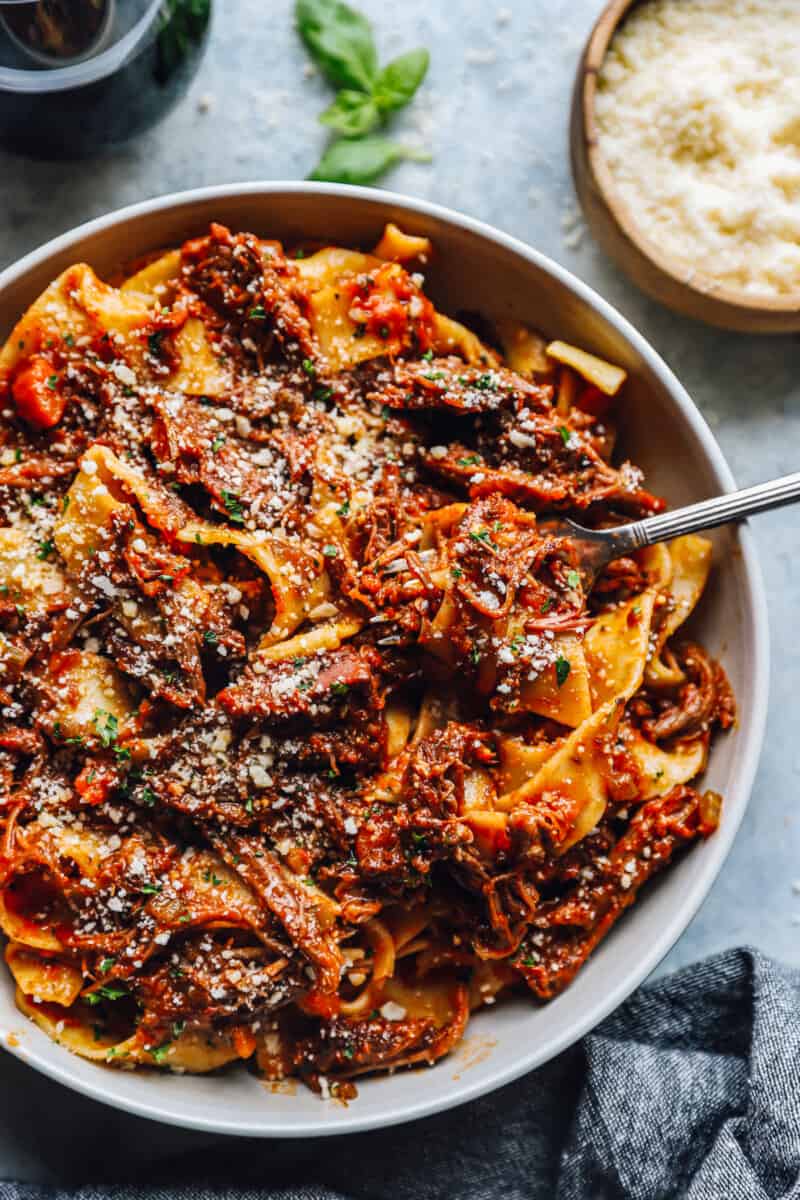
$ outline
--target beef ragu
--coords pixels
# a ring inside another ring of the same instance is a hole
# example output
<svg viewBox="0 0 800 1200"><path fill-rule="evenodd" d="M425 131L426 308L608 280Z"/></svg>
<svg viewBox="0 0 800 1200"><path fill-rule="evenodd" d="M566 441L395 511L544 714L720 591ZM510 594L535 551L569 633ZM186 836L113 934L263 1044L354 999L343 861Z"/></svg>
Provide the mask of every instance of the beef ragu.
<svg viewBox="0 0 800 1200"><path fill-rule="evenodd" d="M324 1095L352 1096L355 1075L438 1060L460 1040L470 1013L516 989L540 1003L557 996L651 876L718 824L719 797L696 790L715 730L732 724L735 709L722 669L680 634L710 571L710 543L690 536L613 565L585 595L568 545L540 519L556 509L597 525L661 510L632 464L613 465L613 409L625 373L577 349L502 322L487 341L435 309L423 290L430 243L389 226L374 254L314 245L291 248L214 224L207 234L144 261L112 287L82 264L68 269L23 316L0 355L0 773L0 918L20 1009L59 1043L97 1062L205 1072L242 1058L268 1079L297 1074Z"/></svg>

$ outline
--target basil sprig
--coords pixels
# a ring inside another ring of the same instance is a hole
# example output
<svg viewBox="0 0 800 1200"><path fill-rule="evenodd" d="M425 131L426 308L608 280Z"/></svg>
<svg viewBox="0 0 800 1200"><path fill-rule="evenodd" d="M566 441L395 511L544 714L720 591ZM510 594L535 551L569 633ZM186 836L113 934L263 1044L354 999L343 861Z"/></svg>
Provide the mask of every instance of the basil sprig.
<svg viewBox="0 0 800 1200"><path fill-rule="evenodd" d="M429 64L429 52L425 49L419 48L400 56L388 64L379 74L374 84L373 94L378 108L383 112L390 112L401 108L408 104L425 78Z"/></svg>
<svg viewBox="0 0 800 1200"><path fill-rule="evenodd" d="M378 59L370 23L366 17L340 0L297 0L296 17L299 32L320 68L334 87L369 92L378 70Z"/></svg>
<svg viewBox="0 0 800 1200"><path fill-rule="evenodd" d="M341 138L331 144L322 157L315 170L311 175L310 179L356 184L366 184L371 183L397 162L404 158L416 161L429 161L428 155L412 150L381 136L371 135L353 139Z"/></svg>
<svg viewBox="0 0 800 1200"><path fill-rule="evenodd" d="M429 51L420 48L399 56L380 70L371 24L366 17L340 0L296 0L297 27L306 46L327 79L339 91L333 102L318 119L339 136L328 148L312 174L312 179L349 183L370 183L401 159L410 158L422 161L429 157L374 133L390 115L410 102L426 75L429 63Z"/></svg>
<svg viewBox="0 0 800 1200"><path fill-rule="evenodd" d="M376 103L370 95L350 89L343 89L338 94L335 100L319 117L319 121L346 138L358 138L367 134L374 129L380 119L379 111Z"/></svg>

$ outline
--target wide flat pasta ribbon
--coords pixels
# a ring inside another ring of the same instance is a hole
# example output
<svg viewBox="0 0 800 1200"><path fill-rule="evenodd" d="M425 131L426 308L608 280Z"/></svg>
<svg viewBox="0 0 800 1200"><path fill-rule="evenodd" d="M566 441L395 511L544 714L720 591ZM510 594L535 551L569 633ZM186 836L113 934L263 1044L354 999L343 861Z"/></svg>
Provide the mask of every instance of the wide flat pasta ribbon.
<svg viewBox="0 0 800 1200"><path fill-rule="evenodd" d="M601 616L586 636L585 645L596 709L591 716L574 730L526 783L498 798L498 807L509 813L522 804L535 805L550 794L571 800L574 814L571 832L559 848L562 853L593 829L604 813L608 797L607 780L608 768L606 740L617 731L627 700L641 685L647 656L654 598L652 592L642 594Z"/></svg>

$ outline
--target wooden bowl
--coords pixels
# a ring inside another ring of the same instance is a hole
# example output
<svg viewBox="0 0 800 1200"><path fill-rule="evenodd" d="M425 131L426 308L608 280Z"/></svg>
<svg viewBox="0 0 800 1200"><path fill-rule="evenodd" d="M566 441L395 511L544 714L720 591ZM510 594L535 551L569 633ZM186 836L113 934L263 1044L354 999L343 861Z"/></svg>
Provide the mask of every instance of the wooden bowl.
<svg viewBox="0 0 800 1200"><path fill-rule="evenodd" d="M601 246L641 289L673 310L720 327L748 332L781 333L800 331L800 290L776 297L757 298L719 284L711 277L693 273L689 283L686 266L647 238L638 225L633 211L623 202L599 146L595 109L598 73L615 32L638 0L612 0L602 12L589 37L578 70L573 94L570 129L571 160L576 191L590 229Z"/></svg>

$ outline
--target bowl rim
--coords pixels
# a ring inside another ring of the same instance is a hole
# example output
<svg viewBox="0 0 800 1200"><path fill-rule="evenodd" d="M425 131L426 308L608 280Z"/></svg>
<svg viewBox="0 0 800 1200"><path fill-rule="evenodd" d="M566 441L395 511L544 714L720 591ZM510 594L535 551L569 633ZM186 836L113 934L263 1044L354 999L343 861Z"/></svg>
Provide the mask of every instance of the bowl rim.
<svg viewBox="0 0 800 1200"><path fill-rule="evenodd" d="M516 1062L474 1082L464 1082L444 1096L422 1092L420 1099L372 1116L366 1104L351 1106L337 1123L313 1122L305 1117L275 1120L266 1104L262 1120L227 1119L222 1109L210 1115L184 1115L174 1106L162 1108L148 1088L140 1100L115 1093L114 1072L99 1069L96 1082L75 1078L70 1068L71 1052L50 1042L43 1052L2 1039L2 1048L48 1077L92 1099L144 1118L187 1129L235 1136L288 1138L337 1136L405 1123L456 1107L510 1083L553 1058L574 1044L621 1004L651 973L692 921L727 858L749 801L764 737L769 685L769 639L765 587L751 534L746 523L738 527L745 594L744 610L752 626L750 693L752 713L748 728L740 733L743 745L736 780L736 790L742 797L738 812L707 844L715 847L695 873L682 901L649 944L635 966L562 1032L520 1054ZM565 290L586 303L619 332L656 375L686 421L723 489L735 488L732 473L706 421L670 368L632 324L589 286L549 257L489 224L435 203L387 191L349 185L291 181L250 181L181 191L138 202L81 224L41 245L0 272L0 291L82 239L123 225L131 220L190 205L253 196L295 194L356 199L379 211L389 208L424 215L456 227L512 253L554 278Z"/></svg>
<svg viewBox="0 0 800 1200"><path fill-rule="evenodd" d="M687 278L677 259L668 254L642 231L630 207L622 198L613 175L600 146L595 104L599 74L612 40L630 13L643 0L610 0L601 12L592 28L579 64L577 81L585 144L589 167L598 191L620 231L649 262L679 287L717 305L730 307L743 316L800 317L800 288L779 296L752 296L742 290L718 284L714 277L698 271Z"/></svg>

